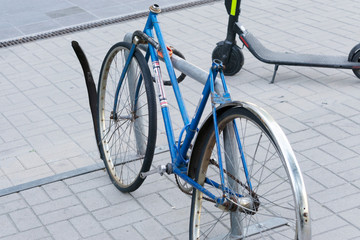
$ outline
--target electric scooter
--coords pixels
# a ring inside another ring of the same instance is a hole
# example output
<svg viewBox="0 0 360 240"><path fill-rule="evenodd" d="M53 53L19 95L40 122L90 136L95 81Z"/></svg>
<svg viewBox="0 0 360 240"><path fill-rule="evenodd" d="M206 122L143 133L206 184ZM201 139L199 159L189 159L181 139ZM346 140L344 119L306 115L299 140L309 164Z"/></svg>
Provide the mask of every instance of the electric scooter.
<svg viewBox="0 0 360 240"><path fill-rule="evenodd" d="M227 35L225 40L217 43L217 45L212 53L212 59L218 59L222 61L224 66L224 74L231 76L240 71L244 63L244 56L240 47L236 45L235 39L237 34L244 45L257 59L263 62L275 65L273 75L270 83L274 83L277 71L280 65L304 66L313 67L352 69L355 75L360 79L360 43L352 48L348 56L334 56L279 52L275 52L263 46L259 40L254 37L238 20L240 13L240 6L241 0L225 0L225 5L227 12L229 15Z"/></svg>

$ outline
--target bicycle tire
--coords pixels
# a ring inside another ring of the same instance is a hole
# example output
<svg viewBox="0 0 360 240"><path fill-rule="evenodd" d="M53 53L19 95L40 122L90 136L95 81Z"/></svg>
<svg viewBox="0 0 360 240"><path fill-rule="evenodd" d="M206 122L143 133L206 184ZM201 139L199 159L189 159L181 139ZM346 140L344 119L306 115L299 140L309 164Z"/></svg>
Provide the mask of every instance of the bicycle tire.
<svg viewBox="0 0 360 240"><path fill-rule="evenodd" d="M237 188L239 193L251 200L253 205L252 212L245 208L241 213L239 204L240 198L231 199L236 207L226 211L214 206L213 202L207 200L199 190L194 189L192 198L190 222L190 239L204 239L208 238L221 239L311 239L309 212L306 193L300 170L295 159L291 148L281 130L275 122L261 108L256 114L245 107L233 107L226 110L218 116L218 125L221 142L223 142L223 138L225 126L231 127L234 120L239 131L244 155L245 155L254 194L249 191L246 182L245 174L241 166L230 163L223 165L226 170L225 185L230 189ZM212 151L216 153L214 126L210 124L212 128L208 128L200 139L202 143L198 145L197 149L193 149L192 157L199 158L199 164L196 170L195 180L204 187L204 179L208 176L220 183L219 175L219 168L210 163ZM219 197L223 196L221 190L206 184L207 191L219 191ZM241 153L233 154L231 160L240 159ZM222 152L222 162L226 156ZM231 141L225 144L231 146ZM235 219L232 224L229 219ZM275 126L271 128L268 123ZM250 109L256 109L252 105ZM285 226L284 219L287 221Z"/></svg>
<svg viewBox="0 0 360 240"><path fill-rule="evenodd" d="M131 47L130 43L120 42L112 46L105 57L101 68L98 89L98 128L100 139L100 150L102 154L106 169L113 184L122 192L130 192L135 190L143 183L144 179L139 176L141 172L149 171L152 161L155 147L157 126L155 93L149 68L145 59L140 50L136 49L133 56L127 72L122 83L119 84L121 74ZM120 85L117 103L116 113L112 113L116 95L115 93L118 85Z"/></svg>

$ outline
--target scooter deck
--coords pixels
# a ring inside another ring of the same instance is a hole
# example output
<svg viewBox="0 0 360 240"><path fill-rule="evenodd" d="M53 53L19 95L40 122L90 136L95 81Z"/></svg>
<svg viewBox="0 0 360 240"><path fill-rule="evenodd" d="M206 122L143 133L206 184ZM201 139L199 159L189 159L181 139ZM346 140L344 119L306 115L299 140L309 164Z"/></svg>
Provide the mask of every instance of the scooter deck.
<svg viewBox="0 0 360 240"><path fill-rule="evenodd" d="M263 62L278 65L283 65L306 66L319 67L332 68L355 69L360 68L360 62L350 62L347 57L343 56L333 56L321 55L305 54L282 52L275 52L264 47L259 40L256 39L251 33L247 31L239 34L241 40L253 55L258 59Z"/></svg>

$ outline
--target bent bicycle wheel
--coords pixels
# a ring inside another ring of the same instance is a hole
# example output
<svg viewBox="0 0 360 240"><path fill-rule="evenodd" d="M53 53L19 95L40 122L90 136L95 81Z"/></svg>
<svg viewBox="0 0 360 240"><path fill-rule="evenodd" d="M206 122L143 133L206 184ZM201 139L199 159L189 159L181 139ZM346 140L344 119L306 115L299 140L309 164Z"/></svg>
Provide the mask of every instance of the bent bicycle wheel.
<svg viewBox="0 0 360 240"><path fill-rule="evenodd" d="M301 174L292 150L280 128L264 111L251 105L246 107L236 107L230 108L218 116L218 125L220 137L221 151L224 174L225 200L223 204L217 204L198 190L194 189L192 200L190 223L190 239L311 239L309 212L306 193ZM219 198L223 197L222 185L216 185L221 182L218 156L215 143L214 127L211 123L211 128L205 129L204 134L199 140L203 142L193 152L192 158L199 158L199 165L196 172L195 180ZM237 140L236 127L241 144L240 148Z"/></svg>
<svg viewBox="0 0 360 240"><path fill-rule="evenodd" d="M154 89L149 69L146 60L140 51L136 49L124 78L120 79L132 44L121 42L114 45L108 52L103 62L100 74L98 90L98 118L100 142L100 148L103 154L105 166L110 178L115 186L122 192L130 192L135 190L141 185L144 180L140 177L140 173L148 171L151 165L156 141L156 106Z"/></svg>

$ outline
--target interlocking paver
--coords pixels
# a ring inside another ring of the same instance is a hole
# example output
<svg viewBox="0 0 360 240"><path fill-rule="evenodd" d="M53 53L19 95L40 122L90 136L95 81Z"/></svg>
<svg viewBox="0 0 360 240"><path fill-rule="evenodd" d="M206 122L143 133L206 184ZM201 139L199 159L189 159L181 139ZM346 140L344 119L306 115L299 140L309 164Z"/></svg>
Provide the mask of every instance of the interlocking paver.
<svg viewBox="0 0 360 240"><path fill-rule="evenodd" d="M33 212L31 209L28 208L19 210L9 213L9 214L12 220L15 224L17 228L20 231L24 231L41 226L41 224L37 217Z"/></svg>
<svg viewBox="0 0 360 240"><path fill-rule="evenodd" d="M335 226L334 225L333 229L325 233L317 235L315 235L315 238L320 240L333 239L358 239L360 236L359 231L358 229L351 226L344 226L339 228Z"/></svg>
<svg viewBox="0 0 360 240"><path fill-rule="evenodd" d="M313 228L312 227L312 232L314 236L328 231L331 229L338 228L342 227L346 225L346 222L342 219L339 217L335 215L334 215L321 219L320 219L312 224Z"/></svg>
<svg viewBox="0 0 360 240"><path fill-rule="evenodd" d="M17 232L17 230L13 223L9 218L7 215L0 215L0 222L3 224L0 224L0 237L4 237L5 236L10 235Z"/></svg>
<svg viewBox="0 0 360 240"><path fill-rule="evenodd" d="M347 198L348 196L358 192L359 189L348 183L346 183L346 184L330 188L320 191L316 193L312 194L312 198L319 201L320 199L324 199L326 203L327 202L333 201L342 198Z"/></svg>
<svg viewBox="0 0 360 240"><path fill-rule="evenodd" d="M121 40L126 33L143 27L145 18L125 22L29 43L0 49L0 84L2 91L0 98L0 189L101 162L97 151L82 71L70 45L71 40L78 40L87 54L96 83L103 57L112 44ZM259 62L244 48L245 64L239 74L227 77L231 92L235 99L253 102L268 111L283 128L291 143L303 172L310 203L313 226L313 239L356 239L360 237L360 227L357 220L359 207L360 173L359 155L360 151L360 119L359 98L360 82L350 70L342 70L280 66L274 85L267 84L273 73L273 66ZM188 226L191 198L178 190L172 176L150 176L137 191L127 194L120 193L111 183L104 170L94 172L0 198L0 223L0 239L38 238L61 239L150 239L169 238L188 239ZM359 0L338 0L325 4L308 0L296 2L270 0L266 2L258 0L250 2L244 1L240 21L267 47L273 50L345 55L359 41L360 31L357 25ZM225 38L227 15L222 1L162 14L159 17L166 41L181 51L189 61L208 72L211 62L211 52L217 42ZM195 109L202 85L186 78L186 84L180 84L190 116ZM118 12L120 5L88 10L100 17ZM167 145L159 109L157 146ZM152 167L169 162L168 152L155 156ZM176 108L171 105L176 132L182 129ZM53 26L48 22L44 22L36 27L29 22L28 31ZM128 12L135 9L133 2L120 6ZM58 23L72 22L76 13ZM94 3L85 2L80 8L92 8ZM21 216L36 220L30 221L20 220ZM19 26L19 30L26 34L25 26ZM175 102L169 89L169 100ZM167 0L162 0L159 5L165 6ZM148 8L139 5L138 9L142 11ZM8 30L0 34L11 36ZM153 234L153 229L158 229L158 235ZM80 15L77 20L87 19Z"/></svg>
<svg viewBox="0 0 360 240"><path fill-rule="evenodd" d="M154 239L152 240L161 239L166 239L171 237L170 233L166 230L166 228L153 219L148 219L134 224L133 227L141 234L147 239Z"/></svg>
<svg viewBox="0 0 360 240"><path fill-rule="evenodd" d="M85 238L87 237L94 236L103 232L105 230L101 227L100 223L95 220L94 217L89 214L85 215L83 215L78 217L72 218L70 221L75 228L80 234L81 236Z"/></svg>
<svg viewBox="0 0 360 240"><path fill-rule="evenodd" d="M101 222L105 229L109 231L123 226L130 225L131 225L135 223L143 221L150 218L151 216L143 209L140 209L133 211L114 217L113 218L102 221Z"/></svg>
<svg viewBox="0 0 360 240"><path fill-rule="evenodd" d="M20 193L27 203L31 206L39 204L46 202L48 202L50 199L46 192L45 192L43 188L39 187L38 187L23 191Z"/></svg>
<svg viewBox="0 0 360 240"><path fill-rule="evenodd" d="M72 195L72 193L68 187L68 186L63 183L62 181L58 181L58 182L51 183L43 186L42 187L49 197L53 200L65 197L71 195Z"/></svg>
<svg viewBox="0 0 360 240"><path fill-rule="evenodd" d="M348 196L345 198L341 198L335 201L329 202L324 204L325 206L335 212L339 212L351 209L357 208L358 206L358 200L360 196L360 194L359 192Z"/></svg>
<svg viewBox="0 0 360 240"><path fill-rule="evenodd" d="M50 235L48 231L45 227L40 227L32 229L26 231L20 232L16 234L10 235L6 237L2 238L2 240L10 240L27 239L31 240L42 239L46 239L50 237Z"/></svg>
<svg viewBox="0 0 360 240"><path fill-rule="evenodd" d="M155 193L139 198L137 198L137 200L142 206L144 208L152 214L150 215L157 216L163 214L167 212L172 211L172 207L162 196L157 193Z"/></svg>
<svg viewBox="0 0 360 240"><path fill-rule="evenodd" d="M46 202L41 204L39 204L33 207L34 212L39 215L46 214L46 213L56 211L65 208L77 205L81 204L80 203L80 202L76 196L71 195L66 197L65 197L51 201Z"/></svg>
<svg viewBox="0 0 360 240"><path fill-rule="evenodd" d="M71 223L67 221L61 221L47 226L47 228L52 236L53 237L56 239L64 239L62 240L69 239L79 239L80 236L78 232L76 231Z"/></svg>
<svg viewBox="0 0 360 240"><path fill-rule="evenodd" d="M70 219L75 217L80 216L86 213L86 211L85 207L79 204L73 206L65 207L56 211L53 211L39 215L39 218L42 223L42 224L46 225L57 222Z"/></svg>
<svg viewBox="0 0 360 240"><path fill-rule="evenodd" d="M129 225L124 227L119 228L109 231L111 235L112 235L114 239L116 239L120 238L120 236L124 238L125 239L127 239L142 240L147 238L142 237L138 231L131 226Z"/></svg>
<svg viewBox="0 0 360 240"><path fill-rule="evenodd" d="M84 205L88 210L92 211L109 206L109 204L101 193L95 189L84 192L78 193L77 196Z"/></svg>

